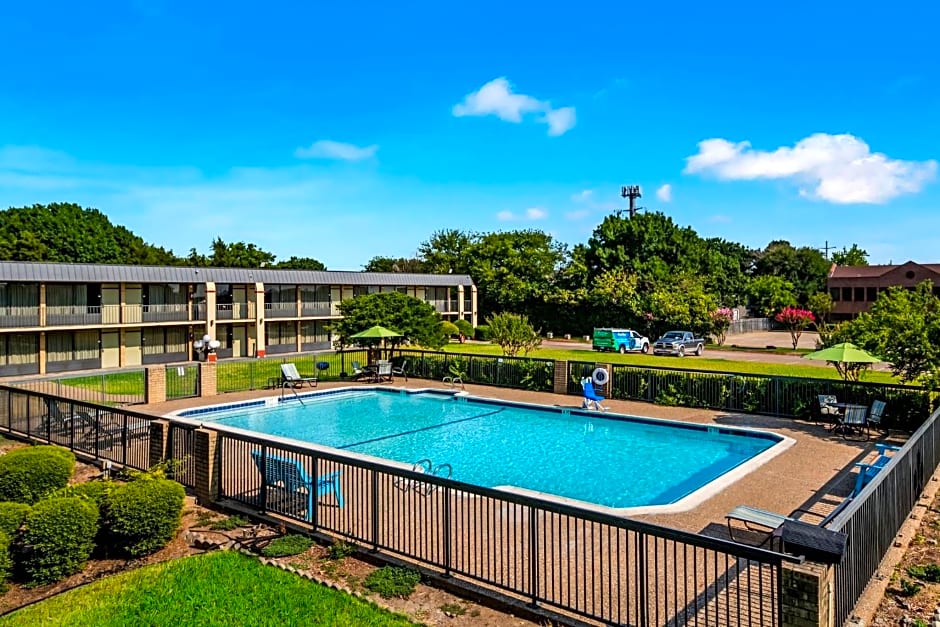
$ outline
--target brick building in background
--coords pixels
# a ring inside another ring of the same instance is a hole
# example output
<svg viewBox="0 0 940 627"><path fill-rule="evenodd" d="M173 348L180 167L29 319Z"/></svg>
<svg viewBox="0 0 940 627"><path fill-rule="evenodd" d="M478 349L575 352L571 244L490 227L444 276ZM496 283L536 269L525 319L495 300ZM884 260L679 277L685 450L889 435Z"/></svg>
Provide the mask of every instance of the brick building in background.
<svg viewBox="0 0 940 627"><path fill-rule="evenodd" d="M940 296L940 264L921 264L911 261L898 265L842 266L833 265L828 276L827 285L833 301L832 319L837 320L851 319L861 312L868 311L880 293L895 285L911 289L926 280L930 280L934 283L933 291L935 295Z"/></svg>

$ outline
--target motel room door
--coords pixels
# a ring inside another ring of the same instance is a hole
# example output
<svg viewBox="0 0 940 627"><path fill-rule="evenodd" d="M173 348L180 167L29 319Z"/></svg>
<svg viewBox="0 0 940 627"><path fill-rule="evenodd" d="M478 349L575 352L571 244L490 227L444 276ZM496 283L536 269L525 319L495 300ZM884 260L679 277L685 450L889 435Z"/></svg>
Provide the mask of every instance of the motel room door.
<svg viewBox="0 0 940 627"><path fill-rule="evenodd" d="M137 366L142 365L142 333L140 329L128 330L124 331L125 345L125 361L124 366Z"/></svg>
<svg viewBox="0 0 940 627"><path fill-rule="evenodd" d="M117 331L107 331L101 333L101 368L116 368L120 367L120 333Z"/></svg>
<svg viewBox="0 0 940 627"><path fill-rule="evenodd" d="M233 357L245 357L247 354L247 330L245 326L233 326L232 331L232 339L231 344Z"/></svg>
<svg viewBox="0 0 940 627"><path fill-rule="evenodd" d="M101 290L101 320L103 324L116 324L120 323L120 287L104 285Z"/></svg>

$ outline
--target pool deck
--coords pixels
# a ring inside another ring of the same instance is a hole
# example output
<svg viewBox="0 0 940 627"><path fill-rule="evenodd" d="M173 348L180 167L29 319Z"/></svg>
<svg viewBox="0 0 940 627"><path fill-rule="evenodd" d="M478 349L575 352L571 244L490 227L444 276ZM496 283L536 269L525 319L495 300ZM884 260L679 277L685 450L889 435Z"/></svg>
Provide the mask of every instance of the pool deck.
<svg viewBox="0 0 940 627"><path fill-rule="evenodd" d="M797 508L805 508L824 515L837 506L851 491L855 481L854 463L874 459L874 438L868 442L849 442L817 425L791 419L739 414L701 409L662 406L636 402L609 400L604 403L614 413L716 425L768 430L793 439L795 444L692 509L679 513L637 515L633 517L666 526L723 538L728 535L724 514L743 504L785 514ZM580 397L467 384L466 391L471 395L504 400L578 409L582 405ZM234 402L280 395L280 390L257 391L224 394L209 398L192 398L134 407L143 412L161 415L187 408ZM391 385L395 387L443 389L439 382L413 379L407 382L398 379ZM317 390L363 385L356 383L324 383L319 384ZM747 531L739 535L736 527L735 538L748 540ZM892 444L904 442L892 437Z"/></svg>

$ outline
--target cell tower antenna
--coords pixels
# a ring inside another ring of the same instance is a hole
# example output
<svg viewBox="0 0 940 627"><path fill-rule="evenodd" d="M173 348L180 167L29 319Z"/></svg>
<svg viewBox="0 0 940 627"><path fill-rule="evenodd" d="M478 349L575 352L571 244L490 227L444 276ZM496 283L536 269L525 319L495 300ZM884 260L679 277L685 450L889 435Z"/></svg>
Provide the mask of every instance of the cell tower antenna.
<svg viewBox="0 0 940 627"><path fill-rule="evenodd" d="M628 210L630 218L634 218L638 210L643 208L636 206L636 199L641 198L642 196L640 186L636 185L630 185L628 186L622 186L621 193L621 198L629 198L629 206Z"/></svg>

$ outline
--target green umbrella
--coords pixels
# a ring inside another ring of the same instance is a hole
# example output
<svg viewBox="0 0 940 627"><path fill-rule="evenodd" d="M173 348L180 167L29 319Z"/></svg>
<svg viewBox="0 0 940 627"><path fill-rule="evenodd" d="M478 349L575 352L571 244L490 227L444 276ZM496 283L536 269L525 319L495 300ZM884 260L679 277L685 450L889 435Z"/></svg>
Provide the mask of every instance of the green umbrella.
<svg viewBox="0 0 940 627"><path fill-rule="evenodd" d="M805 355L806 359L825 361L834 365L844 380L857 380L863 368L870 367L862 364L870 364L879 362L882 360L848 342L834 345L830 347Z"/></svg>
<svg viewBox="0 0 940 627"><path fill-rule="evenodd" d="M839 363L877 363L882 360L859 348L851 343L845 342L805 355L804 358L808 359Z"/></svg>
<svg viewBox="0 0 940 627"><path fill-rule="evenodd" d="M402 334L379 325L375 325L375 326L350 336L349 339L354 340L377 340L382 339L383 345L388 338L402 337ZM371 358L371 348L370 350L370 360ZM380 351L379 357L381 357L381 353Z"/></svg>
<svg viewBox="0 0 940 627"><path fill-rule="evenodd" d="M401 334L395 331L390 330L380 325L376 325L358 333L351 335L349 339L382 339L394 337L401 337Z"/></svg>

